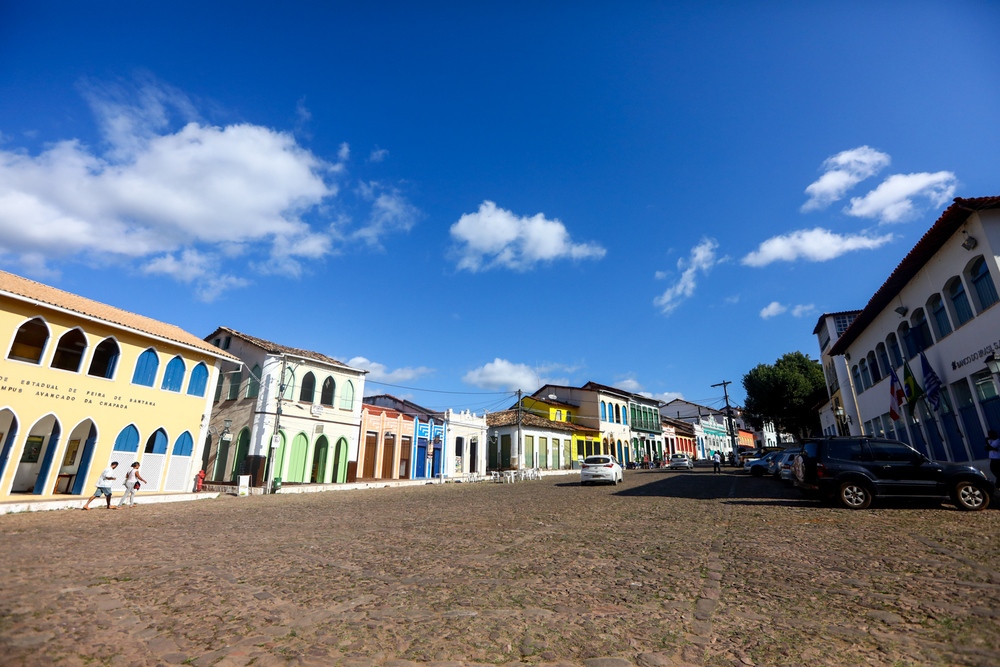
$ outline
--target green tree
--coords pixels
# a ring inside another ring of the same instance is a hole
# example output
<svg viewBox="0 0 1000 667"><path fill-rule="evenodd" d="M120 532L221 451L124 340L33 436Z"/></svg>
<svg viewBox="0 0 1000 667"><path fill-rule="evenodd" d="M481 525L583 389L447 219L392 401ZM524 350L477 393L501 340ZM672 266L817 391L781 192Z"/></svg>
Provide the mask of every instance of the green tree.
<svg viewBox="0 0 1000 667"><path fill-rule="evenodd" d="M746 393L744 416L750 424L759 429L767 422L772 422L778 431L790 433L800 439L820 432L818 407L826 398L824 375L820 363L799 352L792 352L784 355L773 364L759 364L743 377L742 383Z"/></svg>

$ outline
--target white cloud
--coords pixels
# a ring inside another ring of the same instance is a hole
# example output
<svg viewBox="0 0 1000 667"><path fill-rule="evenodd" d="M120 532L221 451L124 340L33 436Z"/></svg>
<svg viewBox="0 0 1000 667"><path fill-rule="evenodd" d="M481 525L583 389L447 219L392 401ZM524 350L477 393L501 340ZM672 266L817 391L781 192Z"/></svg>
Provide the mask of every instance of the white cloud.
<svg viewBox="0 0 1000 667"><path fill-rule="evenodd" d="M741 296L738 294L724 298L724 303L731 305L734 305L740 302Z"/></svg>
<svg viewBox="0 0 1000 667"><path fill-rule="evenodd" d="M373 181L359 184L359 192L364 199L371 202L371 213L365 224L354 233L352 237L375 247L381 247L382 237L393 233L407 232L415 225L420 215L420 211L408 202L398 189Z"/></svg>
<svg viewBox="0 0 1000 667"><path fill-rule="evenodd" d="M211 300L224 290L248 285L249 280L219 273L219 257L242 257L243 264L258 272L300 276L304 261L320 260L334 252L335 228L316 231L306 219L338 216L328 205L339 191L333 177L343 173L350 147L342 143L337 162L328 162L299 145L292 134L249 123L219 126L201 121L193 103L182 93L147 76L133 84L83 85L83 93L92 108L105 144L100 152L74 138L49 144L36 156L18 148L0 149L0 253L35 273L47 273L47 262L81 256L114 263L133 261L146 274L167 276L193 286L201 299ZM356 236L374 244L386 233L408 229L417 213L395 189L382 188L367 201L372 216ZM301 120L308 114L300 99L298 114Z"/></svg>
<svg viewBox="0 0 1000 667"><path fill-rule="evenodd" d="M714 239L706 238L692 249L688 259L680 258L677 263L677 268L683 272L677 282L654 300L654 304L665 314L669 314L679 306L682 301L692 296L696 287L696 279L698 272L706 273L718 262L715 252L718 247L718 243Z"/></svg>
<svg viewBox="0 0 1000 667"><path fill-rule="evenodd" d="M800 209L804 212L823 208L840 199L856 184L876 174L890 164L890 156L865 145L839 153L825 160L823 166L825 173L817 180L808 186L805 191L809 198Z"/></svg>
<svg viewBox="0 0 1000 667"><path fill-rule="evenodd" d="M418 367L402 367L391 371L383 364L371 361L364 357L359 356L350 359L345 363L349 366L370 371L367 378L372 381L396 384L413 380L432 373L433 369L422 366Z"/></svg>
<svg viewBox="0 0 1000 667"><path fill-rule="evenodd" d="M888 177L878 187L862 197L852 198L850 205L845 210L849 215L867 218L878 218L882 224L900 222L912 217L916 211L914 202L914 198L926 198L932 207L940 207L954 196L957 183L955 174L947 170L933 173L894 174Z"/></svg>
<svg viewBox="0 0 1000 667"><path fill-rule="evenodd" d="M777 301L773 301L760 311L759 315L763 319L768 319L770 318L786 312L788 308Z"/></svg>
<svg viewBox="0 0 1000 667"><path fill-rule="evenodd" d="M463 214L459 220L451 226L450 233L456 244L454 251L458 258L457 268L475 272L500 267L522 271L529 270L539 263L561 259L601 259L607 251L595 243L573 243L564 224L557 219L548 220L542 213L529 217L516 216L512 211L500 208L492 201L484 201L475 213Z"/></svg>
<svg viewBox="0 0 1000 667"><path fill-rule="evenodd" d="M529 392L544 384L567 384L568 380L564 378L546 378L540 377L537 371L554 370L558 365L551 365L537 370L525 364L517 364L497 357L495 360L468 372L462 377L463 381L470 385L493 390L514 391L518 389Z"/></svg>
<svg viewBox="0 0 1000 667"><path fill-rule="evenodd" d="M634 393L638 393L642 390L642 386L638 381L633 378L626 378L613 383L613 386L622 390Z"/></svg>
<svg viewBox="0 0 1000 667"><path fill-rule="evenodd" d="M815 312L815 304L801 304L795 306L791 309L791 313L794 317L799 318L807 316Z"/></svg>
<svg viewBox="0 0 1000 667"><path fill-rule="evenodd" d="M744 265L754 267L764 267L776 261L794 261L800 259L811 261L827 261L851 251L877 248L889 242L894 238L891 234L873 237L862 234L856 235L841 235L822 228L817 228L810 230L799 230L786 235L775 236L761 243L758 249L746 255L741 261Z"/></svg>
<svg viewBox="0 0 1000 667"><path fill-rule="evenodd" d="M372 150L368 158L369 162L377 163L381 163L388 157L389 151L386 149L375 148L377 149Z"/></svg>
<svg viewBox="0 0 1000 667"><path fill-rule="evenodd" d="M659 400L666 403L676 399L683 399L684 397L681 392L671 392L666 392L653 393L649 392L637 392L642 395L655 400ZM665 414L663 416L671 416Z"/></svg>
<svg viewBox="0 0 1000 667"><path fill-rule="evenodd" d="M340 144L338 152L338 158L342 163L348 160L350 156L350 148L348 142L344 142Z"/></svg>
<svg viewBox="0 0 1000 667"><path fill-rule="evenodd" d="M664 271L659 270L654 273L654 279L659 280L667 279L668 273Z"/></svg>

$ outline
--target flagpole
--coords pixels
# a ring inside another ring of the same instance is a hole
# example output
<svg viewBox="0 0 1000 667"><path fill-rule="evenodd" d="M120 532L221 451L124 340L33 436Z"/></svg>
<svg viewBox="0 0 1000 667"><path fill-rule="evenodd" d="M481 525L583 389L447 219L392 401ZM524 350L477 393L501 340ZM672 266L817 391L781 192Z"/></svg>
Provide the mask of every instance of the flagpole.
<svg viewBox="0 0 1000 667"><path fill-rule="evenodd" d="M934 422L935 430L942 445L947 450L947 443L937 422L933 417L934 411L930 410L930 406L927 402L926 395L922 394L919 399L923 402L928 412L929 419ZM929 443L929 450L932 450L932 443Z"/></svg>

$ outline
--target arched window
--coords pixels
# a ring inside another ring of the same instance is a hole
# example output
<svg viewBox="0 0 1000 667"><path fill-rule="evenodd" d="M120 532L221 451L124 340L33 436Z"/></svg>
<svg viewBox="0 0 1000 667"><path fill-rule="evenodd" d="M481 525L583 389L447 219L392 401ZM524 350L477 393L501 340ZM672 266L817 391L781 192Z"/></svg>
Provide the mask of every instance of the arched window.
<svg viewBox="0 0 1000 667"><path fill-rule="evenodd" d="M871 375L873 385L878 383L882 378L874 351L868 353L867 358L867 363L869 371Z"/></svg>
<svg viewBox="0 0 1000 667"><path fill-rule="evenodd" d="M328 376L324 381L321 390L320 403L325 406L333 407L334 403L335 386L335 382L332 376Z"/></svg>
<svg viewBox="0 0 1000 667"><path fill-rule="evenodd" d="M911 316L911 334L918 353L932 346L934 342L923 308L917 308Z"/></svg>
<svg viewBox="0 0 1000 667"><path fill-rule="evenodd" d="M981 257L976 259L970 268L968 274L974 287L977 309L981 312L995 303L999 300L996 288L992 278L990 274L988 266L984 258Z"/></svg>
<svg viewBox="0 0 1000 667"><path fill-rule="evenodd" d="M342 392L340 406L343 409L353 409L354 405L354 388L352 382L348 380L344 385Z"/></svg>
<svg viewBox="0 0 1000 667"><path fill-rule="evenodd" d="M171 391L180 392L183 385L184 376L186 368L184 363L180 356L174 356L167 365L161 385L161 389Z"/></svg>
<svg viewBox="0 0 1000 667"><path fill-rule="evenodd" d="M177 438L173 447L172 454L175 456L190 456L193 451L193 439L189 432L186 431Z"/></svg>
<svg viewBox="0 0 1000 667"><path fill-rule="evenodd" d="M203 397L206 390L208 378L208 371L205 362L199 362L192 370L189 380L187 394L192 396Z"/></svg>
<svg viewBox="0 0 1000 667"><path fill-rule="evenodd" d="M883 378L889 376L892 366L889 360L885 344L883 342L876 345L875 354L878 360L878 364L880 368L880 374Z"/></svg>
<svg viewBox="0 0 1000 667"><path fill-rule="evenodd" d="M133 452L138 451L139 433L135 426L130 424L121 431L115 440L114 451Z"/></svg>
<svg viewBox="0 0 1000 667"><path fill-rule="evenodd" d="M284 388L282 395L283 400L293 400L295 378L293 370L286 367L285 369L283 382Z"/></svg>
<svg viewBox="0 0 1000 667"><path fill-rule="evenodd" d="M557 409L555 413L555 421L562 421L562 411Z"/></svg>
<svg viewBox="0 0 1000 667"><path fill-rule="evenodd" d="M155 431L147 440L144 450L144 453L151 454L166 454L168 441L165 431L161 428Z"/></svg>
<svg viewBox="0 0 1000 667"><path fill-rule="evenodd" d="M895 333L890 333L886 339L886 345L888 349L892 363L894 368L901 366L903 362L902 354L900 348L897 337Z"/></svg>
<svg viewBox="0 0 1000 667"><path fill-rule="evenodd" d="M303 377L301 383L299 400L305 402L311 403L314 401L315 389L315 375L311 372L307 372Z"/></svg>
<svg viewBox="0 0 1000 667"><path fill-rule="evenodd" d="M623 408L622 413L622 417L623 423L624 425L628 425L628 410Z"/></svg>
<svg viewBox="0 0 1000 667"><path fill-rule="evenodd" d="M116 341L112 338L106 338L95 348L88 372L88 375L110 379L114 377L115 372L120 353L120 349Z"/></svg>
<svg viewBox="0 0 1000 667"><path fill-rule="evenodd" d="M246 393L246 398L256 398L259 394L261 373L262 371L260 365L255 365L252 369L248 381Z"/></svg>
<svg viewBox="0 0 1000 667"><path fill-rule="evenodd" d="M951 307L951 314L955 323L955 328L960 327L972 319L974 315L965 290L964 285L960 277L956 276L946 283L946 287Z"/></svg>
<svg viewBox="0 0 1000 667"><path fill-rule="evenodd" d="M42 318L34 318L21 325L16 334L7 359L39 364L49 335L49 331Z"/></svg>
<svg viewBox="0 0 1000 667"><path fill-rule="evenodd" d="M604 401L600 401L600 421L607 421L606 405Z"/></svg>
<svg viewBox="0 0 1000 667"><path fill-rule="evenodd" d="M927 310L930 314L935 336L939 340L950 334L952 329L944 302L940 294L934 294L928 300L926 304Z"/></svg>
<svg viewBox="0 0 1000 667"><path fill-rule="evenodd" d="M858 365L854 365L851 370L855 388L856 393L860 394L864 392L865 388L862 383L861 375L860 374Z"/></svg>
<svg viewBox="0 0 1000 667"><path fill-rule="evenodd" d="M919 350L911 333L909 323L903 321L897 329L897 335L902 343L905 357L908 360L912 359L918 354Z"/></svg>
<svg viewBox="0 0 1000 667"><path fill-rule="evenodd" d="M149 348L142 353L137 360L133 376L132 383L140 385L152 387L154 384L159 362L157 354L153 348Z"/></svg>
<svg viewBox="0 0 1000 667"><path fill-rule="evenodd" d="M620 406L616 403L614 407L615 415L615 422L620 424L621 423L621 419Z"/></svg>
<svg viewBox="0 0 1000 667"><path fill-rule="evenodd" d="M83 356L87 346L87 338L79 328L74 328L64 334L59 340L53 358L51 367L74 372L79 372Z"/></svg>
<svg viewBox="0 0 1000 667"><path fill-rule="evenodd" d="M227 396L227 400L235 400L239 398L240 388L242 381L242 371L237 371L229 374L230 380L229 390Z"/></svg>

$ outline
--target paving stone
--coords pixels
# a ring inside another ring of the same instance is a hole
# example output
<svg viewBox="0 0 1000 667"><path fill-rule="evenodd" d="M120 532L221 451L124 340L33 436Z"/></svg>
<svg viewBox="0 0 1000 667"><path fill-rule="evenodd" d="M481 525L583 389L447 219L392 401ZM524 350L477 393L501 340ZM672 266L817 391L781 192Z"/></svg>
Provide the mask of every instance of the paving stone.
<svg viewBox="0 0 1000 667"><path fill-rule="evenodd" d="M713 476L696 467L694 472L630 471L618 489L569 487L560 477L516 485L437 485L355 492L271 496L143 507L142 513L35 513L0 517L0 662L16 665L164 665L184 654L196 665L411 667L435 661L473 666L586 667L588 660L612 660L647 667L768 664L759 656L774 656L780 665L951 664L973 667L1000 665L993 647L1000 646L1000 550L982 546L1000 532L1000 512L962 513L937 508L885 507L854 513L801 500L793 487L731 474ZM127 559L108 559L101 545L128 537L145 547ZM72 536L72 549L51 550L52 540Z"/></svg>

